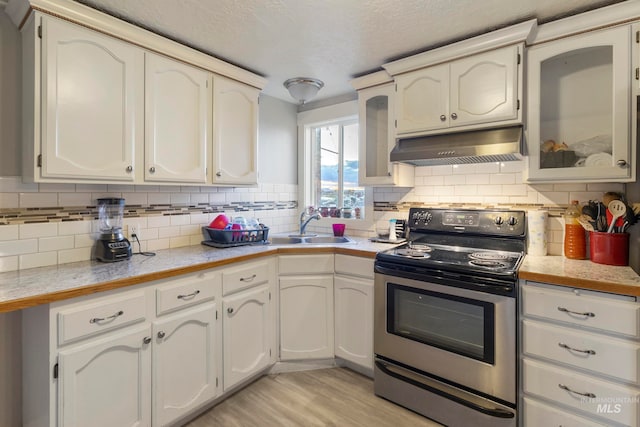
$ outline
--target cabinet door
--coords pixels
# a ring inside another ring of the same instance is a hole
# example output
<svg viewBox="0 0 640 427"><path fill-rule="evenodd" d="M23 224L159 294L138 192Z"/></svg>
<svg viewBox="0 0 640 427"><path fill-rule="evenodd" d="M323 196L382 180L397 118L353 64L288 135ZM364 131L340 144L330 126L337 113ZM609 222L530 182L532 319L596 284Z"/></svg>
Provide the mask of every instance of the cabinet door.
<svg viewBox="0 0 640 427"><path fill-rule="evenodd" d="M238 383L265 368L270 362L270 347L272 330L269 313L271 305L269 289L266 285L223 298L223 312L224 390L228 390Z"/></svg>
<svg viewBox="0 0 640 427"><path fill-rule="evenodd" d="M396 106L396 134L403 134L428 130L434 130L449 127L449 64L444 64L404 74L396 77L397 91Z"/></svg>
<svg viewBox="0 0 640 427"><path fill-rule="evenodd" d="M125 330L107 339L94 340L86 344L59 352L58 405L58 425L68 427L91 427L134 426L139 427L151 425L151 346L149 325Z"/></svg>
<svg viewBox="0 0 640 427"><path fill-rule="evenodd" d="M146 53L145 68L145 181L161 181L203 183L207 183L207 159L211 137L212 110L211 73L152 53Z"/></svg>
<svg viewBox="0 0 640 427"><path fill-rule="evenodd" d="M635 169L630 131L631 126L630 26L622 26L561 39L530 48L528 52L528 133L527 137L529 160L527 181L532 182L546 182L569 181L580 182L615 181L622 182L634 180Z"/></svg>
<svg viewBox="0 0 640 427"><path fill-rule="evenodd" d="M317 276L292 276L280 278L280 354L281 360L291 360L333 357L334 330L333 311L333 276L321 275Z"/></svg>
<svg viewBox="0 0 640 427"><path fill-rule="evenodd" d="M373 280L351 278L337 275L334 279L335 299L335 355L369 369L373 369Z"/></svg>
<svg viewBox="0 0 640 427"><path fill-rule="evenodd" d="M394 122L395 106L395 95L393 82L385 85L364 89L358 91L359 111L359 185L380 185L413 186L414 168L410 165L389 162L390 153L395 144L395 126Z"/></svg>
<svg viewBox="0 0 640 427"><path fill-rule="evenodd" d="M213 164L213 182L223 184L257 184L257 136L258 114L258 90L252 87L216 75L214 82L214 125Z"/></svg>
<svg viewBox="0 0 640 427"><path fill-rule="evenodd" d="M134 148L136 140L142 129L143 111L143 51L138 48L67 22L43 16L42 79L42 164L41 175L45 178L67 178L97 180L134 181Z"/></svg>
<svg viewBox="0 0 640 427"><path fill-rule="evenodd" d="M221 356L216 345L217 327L215 302L201 305L194 309L183 311L165 320L155 322L153 326L153 417L155 425L167 425L202 404L214 398L217 394L217 366Z"/></svg>
<svg viewBox="0 0 640 427"><path fill-rule="evenodd" d="M451 81L450 86L450 102L449 123L451 127L513 119L518 118L518 102L517 98L518 78L518 46L509 46L504 48L465 58L451 63L450 68Z"/></svg>

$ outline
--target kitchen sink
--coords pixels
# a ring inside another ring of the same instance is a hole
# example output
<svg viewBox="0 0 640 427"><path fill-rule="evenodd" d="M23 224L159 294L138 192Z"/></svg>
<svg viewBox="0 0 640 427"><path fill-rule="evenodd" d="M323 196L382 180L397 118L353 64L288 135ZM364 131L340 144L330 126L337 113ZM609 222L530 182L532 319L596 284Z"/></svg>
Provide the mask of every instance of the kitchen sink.
<svg viewBox="0 0 640 427"><path fill-rule="evenodd" d="M308 245L313 244L336 244L353 243L353 240L345 236L324 236L310 235L305 237L293 236L275 236L270 239L272 245L276 245L299 244L304 244Z"/></svg>

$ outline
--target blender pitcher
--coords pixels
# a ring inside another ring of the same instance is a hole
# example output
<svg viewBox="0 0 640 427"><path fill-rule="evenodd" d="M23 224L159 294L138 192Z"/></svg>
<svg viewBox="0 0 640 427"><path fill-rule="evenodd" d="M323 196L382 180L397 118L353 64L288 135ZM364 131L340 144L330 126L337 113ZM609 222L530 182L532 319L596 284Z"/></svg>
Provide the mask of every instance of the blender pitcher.
<svg viewBox="0 0 640 427"><path fill-rule="evenodd" d="M113 262L128 259L132 256L131 244L124 236L122 232L125 201L123 198L101 198L97 200L98 202L98 222L100 233L100 237L96 244L96 257L99 261L108 262Z"/></svg>

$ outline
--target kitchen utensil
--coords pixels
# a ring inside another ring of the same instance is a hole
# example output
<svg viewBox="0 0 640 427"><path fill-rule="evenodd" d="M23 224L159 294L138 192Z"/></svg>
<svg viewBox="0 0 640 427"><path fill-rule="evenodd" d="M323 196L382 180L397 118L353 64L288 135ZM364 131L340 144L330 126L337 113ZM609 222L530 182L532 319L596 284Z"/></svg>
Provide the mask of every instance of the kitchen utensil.
<svg viewBox="0 0 640 427"><path fill-rule="evenodd" d="M583 214L579 218L578 216L578 221L586 231L595 231L594 227L589 219L589 217Z"/></svg>
<svg viewBox="0 0 640 427"><path fill-rule="evenodd" d="M606 192L603 196L603 203L607 208L609 204L609 203L614 200L621 200L621 198L620 194L613 192Z"/></svg>
<svg viewBox="0 0 640 427"><path fill-rule="evenodd" d="M616 221L624 215L625 215L627 210L626 205L622 201L616 200L612 200L609 204L608 208L607 208L612 215L612 219L609 226L607 232L612 234L614 226L616 226Z"/></svg>
<svg viewBox="0 0 640 427"><path fill-rule="evenodd" d="M100 198L98 201L98 209L100 236L96 243L95 256L97 260L104 262L112 262L130 259L132 255L132 250L130 242L125 238L122 231L125 201L123 198Z"/></svg>

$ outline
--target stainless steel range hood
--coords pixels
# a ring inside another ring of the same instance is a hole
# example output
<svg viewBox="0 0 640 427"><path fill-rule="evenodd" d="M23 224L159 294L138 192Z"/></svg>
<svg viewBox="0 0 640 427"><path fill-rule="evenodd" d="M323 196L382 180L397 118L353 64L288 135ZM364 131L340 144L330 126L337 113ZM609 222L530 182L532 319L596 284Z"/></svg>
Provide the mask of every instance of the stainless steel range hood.
<svg viewBox="0 0 640 427"><path fill-rule="evenodd" d="M399 162L422 166L453 164L462 164L512 161L522 159L522 125L502 128L478 130L465 132L401 139L397 140L396 145L390 154L390 161Z"/></svg>

